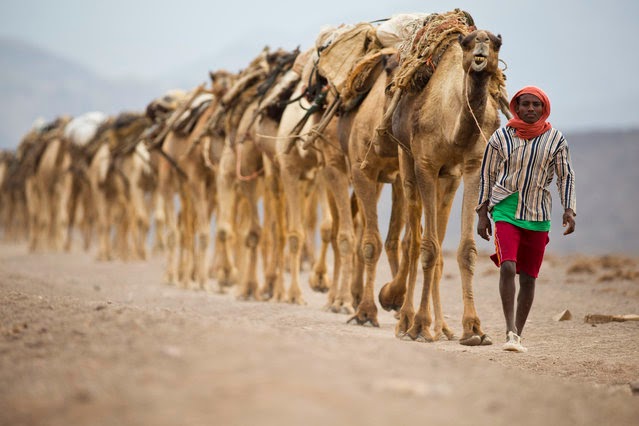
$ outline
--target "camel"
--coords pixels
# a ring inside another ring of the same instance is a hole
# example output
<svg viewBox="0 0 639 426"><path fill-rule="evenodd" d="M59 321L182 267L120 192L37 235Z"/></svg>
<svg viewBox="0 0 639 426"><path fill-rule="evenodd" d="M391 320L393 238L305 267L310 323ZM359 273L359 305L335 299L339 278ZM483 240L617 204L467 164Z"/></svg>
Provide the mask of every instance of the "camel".
<svg viewBox="0 0 639 426"><path fill-rule="evenodd" d="M97 213L95 209L91 187L87 173L89 165L85 149L87 145L95 136L99 128L109 118L106 114L96 111L92 111L73 118L64 128L64 136L69 144L69 150L72 160L72 165L70 169L72 174L72 187L69 202L69 221L65 246L65 251L69 251L72 245L74 228L78 227L83 238L83 248L86 252L89 249L93 233L93 228L97 218Z"/></svg>
<svg viewBox="0 0 639 426"><path fill-rule="evenodd" d="M15 242L28 239L29 233L29 226L25 182L26 177L23 171L24 167L18 155L18 152L4 151L2 157L2 162L0 167L3 169L0 187L0 226L4 229L3 238L8 241Z"/></svg>
<svg viewBox="0 0 639 426"><path fill-rule="evenodd" d="M399 251L399 238L404 225L404 196L399 171L398 147L391 141L385 141L386 145L394 144L394 154L389 148L387 153L382 153L372 146L376 129L382 118L386 101L385 89L391 78L392 67L383 65L388 61L392 62L395 49L386 49L375 54L370 64L377 70L370 73L374 82L368 93L362 102L356 109L343 112L339 119L339 133L342 146L347 147L354 192L357 197L364 219L361 239L359 245L364 266L364 290L353 289L354 294L362 293L358 301L356 313L349 321L356 321L360 326L369 322L375 326L379 326L374 296L376 270L382 247L377 214L377 203L384 183L392 184L392 206L389 230L384 246L390 265L391 272L398 284L405 282L407 271L406 252L402 259L402 266L400 272Z"/></svg>
<svg viewBox="0 0 639 426"><path fill-rule="evenodd" d="M334 312L354 313L351 286L355 249L355 233L349 191L350 186L347 161L338 141L336 120L330 120L323 132L322 137L316 140L312 146L306 146L306 134L319 123L323 111L319 109L310 115L306 112L312 105L302 97L299 102L289 104L283 113L278 130L277 153L276 157L281 174L282 185L286 200L288 220L287 238L289 249L291 281L287 296L289 303L304 304L299 284L299 276L302 244L305 240L305 229L300 206L304 206L304 195L309 185L319 182L315 190L320 190L323 219L320 229L323 247L318 263L325 261L325 248L329 242L333 242L335 251L333 281L328 294L327 308ZM314 70L317 57L315 49L310 49L306 55L300 82L291 97L297 100L305 91L324 90L327 81ZM323 289L327 279L316 275L325 272L325 267L316 267L312 273L311 289ZM322 46L333 30L321 32L316 43ZM301 128L298 124L307 116L307 120Z"/></svg>
<svg viewBox="0 0 639 426"><path fill-rule="evenodd" d="M31 137L35 137L36 141L30 151L37 150L41 152L30 158L32 163L30 173L26 176L25 184L29 221L30 238L29 251L38 251L47 248L51 250L61 250L65 244L65 231L68 225L68 203L71 192L72 182L72 176L70 172L71 160L67 145L62 133L65 125L71 118L67 116L63 116L50 123L45 127L27 135L23 144Z"/></svg>
<svg viewBox="0 0 639 426"><path fill-rule="evenodd" d="M89 168L87 172L97 213L99 246L98 247L97 260L112 260L114 247L117 255L123 260L136 259L144 259L146 255L144 246L148 224L148 214L140 203L131 203L131 194L138 192L141 177L149 161L146 149L140 142L142 134L150 124L150 120L143 114L130 112L123 112L116 117L105 121L97 131L95 136L89 145L92 152ZM130 248L132 243L135 249L132 253ZM113 239L110 234L115 227ZM142 196L136 196L134 200Z"/></svg>
<svg viewBox="0 0 639 426"><path fill-rule="evenodd" d="M158 192L163 205L163 210L159 226L166 226L167 262L165 277L166 283L178 285L183 288L210 290L207 285L209 273L206 258L210 241L211 216L216 207L216 168L220 158L223 141L223 135L209 129L210 119L220 108L220 100L229 88L235 76L227 71L221 70L210 74L211 82L211 91L203 95L197 95L198 90L191 94L191 99L184 98L180 100L182 107L173 111L168 125L170 129L163 141L160 149L162 154L158 166ZM193 128L185 131L178 128L176 119L187 113L183 108L200 103L204 109L192 124ZM177 216L173 196L178 193L180 201L180 212ZM175 250L179 248L177 259Z"/></svg>
<svg viewBox="0 0 639 426"><path fill-rule="evenodd" d="M225 116L226 138L220 162L218 181L219 209L217 225L217 237L222 273L218 278L219 284L224 285L229 281L228 271L240 271L238 298L245 299L280 298L279 286L282 274L282 231L283 225L280 188L277 169L272 161L275 150L274 138L282 111L279 101L290 93L290 89L300 77L287 73L298 54L297 50L291 53L280 50L270 52L267 47L241 74L227 97ZM263 289L259 289L256 270L259 245L263 248L262 253L266 282ZM232 257L229 252L232 241L237 241L241 255L235 258L243 263L239 265L232 264ZM266 238L264 239L258 211L258 203L263 194L264 204L264 222L266 226ZM238 227L236 221L238 205L244 208L243 214L247 222L245 226ZM265 184L269 190L262 191Z"/></svg>
<svg viewBox="0 0 639 426"><path fill-rule="evenodd" d="M392 117L392 132L404 148L400 154L400 171L409 208L408 226L412 236L410 246L411 266L403 304L400 310L396 333L397 337L430 342L445 336L452 340L453 333L444 319L439 292L443 264L442 245L455 192L463 178L462 234L457 253L457 260L461 275L464 310L462 318L463 333L459 343L466 345L491 345L491 339L483 333L474 303L472 284L474 267L477 255L473 232L474 208L478 194L480 165L488 136L498 128L500 121L498 113L500 95L504 93L503 76L498 66L501 37L484 30L477 30L466 20L467 25L447 35L441 45L443 50L433 57L438 63L426 85L415 91L405 90ZM422 252L423 288L419 309L415 313L413 305L418 253ZM432 321L430 306L431 297L435 316L432 334L429 329ZM424 219L420 242L416 237L420 229L420 215ZM397 294L388 297L402 297Z"/></svg>

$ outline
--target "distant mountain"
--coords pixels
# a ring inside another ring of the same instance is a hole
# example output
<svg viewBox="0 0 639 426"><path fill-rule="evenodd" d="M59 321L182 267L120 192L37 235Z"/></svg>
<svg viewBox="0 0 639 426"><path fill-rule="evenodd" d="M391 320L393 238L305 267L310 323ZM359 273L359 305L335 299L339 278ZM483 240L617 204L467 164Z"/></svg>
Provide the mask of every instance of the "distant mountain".
<svg viewBox="0 0 639 426"><path fill-rule="evenodd" d="M86 67L23 42L9 39L0 39L0 148L14 148L29 129L36 118L41 117L49 121L62 114L78 115L85 112L97 110L112 114L126 110L141 110L155 97L163 92L155 82L125 81L108 81Z"/></svg>

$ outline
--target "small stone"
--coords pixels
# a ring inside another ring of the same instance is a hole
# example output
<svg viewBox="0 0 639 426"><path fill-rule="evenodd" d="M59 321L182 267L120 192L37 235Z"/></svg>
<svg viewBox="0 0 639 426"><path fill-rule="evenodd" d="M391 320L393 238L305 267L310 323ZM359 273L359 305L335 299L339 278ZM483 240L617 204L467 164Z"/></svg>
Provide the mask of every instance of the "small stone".
<svg viewBox="0 0 639 426"><path fill-rule="evenodd" d="M639 395L639 381L637 381L629 383L630 388L633 395Z"/></svg>
<svg viewBox="0 0 639 426"><path fill-rule="evenodd" d="M570 320L572 319L572 315L570 311L567 309L554 316L553 319L556 321L565 321Z"/></svg>

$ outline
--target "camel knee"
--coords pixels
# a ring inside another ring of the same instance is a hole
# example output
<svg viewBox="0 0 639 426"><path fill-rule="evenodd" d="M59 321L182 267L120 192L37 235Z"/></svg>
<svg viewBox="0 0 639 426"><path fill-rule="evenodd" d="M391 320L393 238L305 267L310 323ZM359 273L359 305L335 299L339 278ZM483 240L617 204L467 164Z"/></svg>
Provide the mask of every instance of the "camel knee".
<svg viewBox="0 0 639 426"><path fill-rule="evenodd" d="M329 222L328 224L322 224L320 227L320 235L322 242L327 243L331 242L332 236L332 226Z"/></svg>
<svg viewBox="0 0 639 426"><path fill-rule="evenodd" d="M231 233L228 227L224 225L220 224L217 231L217 237L218 241L224 243L230 240L232 237Z"/></svg>
<svg viewBox="0 0 639 426"><path fill-rule="evenodd" d="M250 248L256 248L260 240L260 237L261 233L259 229L252 229L248 234L246 237L245 241L245 245Z"/></svg>
<svg viewBox="0 0 639 426"><path fill-rule="evenodd" d="M298 253L300 250L301 245L300 243L302 239L300 234L295 233L290 235L289 235L288 239L290 252L293 253Z"/></svg>
<svg viewBox="0 0 639 426"><path fill-rule="evenodd" d="M340 235L339 240L338 238L339 243L338 245L340 252L341 256L347 254L352 251L354 238L352 235L348 235L344 234L345 235Z"/></svg>
<svg viewBox="0 0 639 426"><path fill-rule="evenodd" d="M440 248L438 244L434 241L430 240L422 240L420 248L421 253L421 257L422 269L425 271L431 269L436 266L440 256Z"/></svg>
<svg viewBox="0 0 639 426"><path fill-rule="evenodd" d="M376 240L364 239L362 246L362 254L366 262L375 261L378 259L381 253L381 241Z"/></svg>
<svg viewBox="0 0 639 426"><path fill-rule="evenodd" d="M198 244L201 249L204 249L208 247L210 238L208 233L200 233L198 236Z"/></svg>
<svg viewBox="0 0 639 426"><path fill-rule="evenodd" d="M457 259L460 269L465 269L474 272L475 265L477 256L477 251L476 246L474 240L464 240L460 245L457 252Z"/></svg>
<svg viewBox="0 0 639 426"><path fill-rule="evenodd" d="M399 240L397 239L390 239L385 241L385 246L384 244L385 250L386 252L390 252L391 253L397 251L399 246Z"/></svg>

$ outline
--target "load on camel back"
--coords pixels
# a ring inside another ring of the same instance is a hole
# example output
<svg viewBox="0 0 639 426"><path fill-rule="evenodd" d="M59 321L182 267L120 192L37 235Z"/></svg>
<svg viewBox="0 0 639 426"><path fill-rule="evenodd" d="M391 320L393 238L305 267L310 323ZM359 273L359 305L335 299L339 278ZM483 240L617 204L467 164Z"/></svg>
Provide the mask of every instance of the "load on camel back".
<svg viewBox="0 0 639 426"><path fill-rule="evenodd" d="M317 69L321 75L327 79L329 94L323 118L312 133L310 143L320 134L334 115L354 109L362 102L385 67L396 67L393 79L385 91L390 100L381 123L376 130L377 136L372 143L375 150L381 156L397 156L397 145L406 150L408 146L392 135L390 125L393 113L403 95L417 93L425 88L434 72L443 54L452 43L456 43L476 29L472 16L466 11L456 9L447 13L415 14L397 14L375 26L371 23L362 23L345 27L332 38L324 41L323 45L317 47L320 53ZM511 117L505 83L506 77L500 69L499 76L491 82L490 94L495 100L506 117ZM390 140L394 142L390 147L386 141Z"/></svg>

